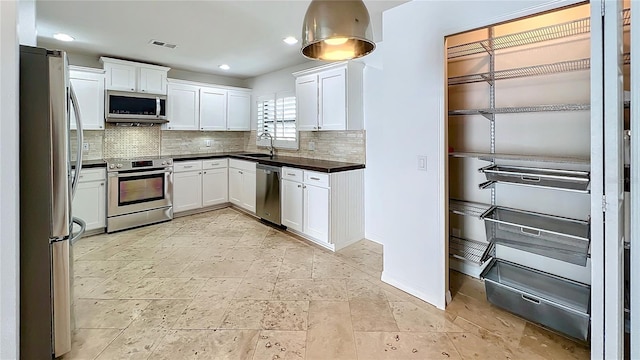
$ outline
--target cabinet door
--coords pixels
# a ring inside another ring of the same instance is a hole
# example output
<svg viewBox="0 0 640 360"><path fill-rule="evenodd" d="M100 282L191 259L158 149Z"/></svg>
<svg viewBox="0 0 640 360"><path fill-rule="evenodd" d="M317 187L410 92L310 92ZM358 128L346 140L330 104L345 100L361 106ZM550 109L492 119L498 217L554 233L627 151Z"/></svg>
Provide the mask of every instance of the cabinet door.
<svg viewBox="0 0 640 360"><path fill-rule="evenodd" d="M104 130L104 102L105 76L101 73L96 73L72 70L69 71L71 84L77 97L80 113L83 123L83 130ZM75 112L70 108L71 120L71 129L76 129L76 125Z"/></svg>
<svg viewBox="0 0 640 360"><path fill-rule="evenodd" d="M256 173L254 172L243 171L242 196L242 207L251 212L255 213L256 209Z"/></svg>
<svg viewBox="0 0 640 360"><path fill-rule="evenodd" d="M167 129L172 130L198 130L199 126L199 87L185 84L168 84L168 110L168 120Z"/></svg>
<svg viewBox="0 0 640 360"><path fill-rule="evenodd" d="M242 206L243 179L243 171L235 168L229 168L229 181L228 185L229 191L229 201L233 204L238 206Z"/></svg>
<svg viewBox="0 0 640 360"><path fill-rule="evenodd" d="M318 127L322 130L346 130L346 69L340 69L330 70L319 74L319 120Z"/></svg>
<svg viewBox="0 0 640 360"><path fill-rule="evenodd" d="M282 225L286 226L291 229L301 232L303 231L303 189L301 183L288 180L283 180L281 183L281 203Z"/></svg>
<svg viewBox="0 0 640 360"><path fill-rule="evenodd" d="M308 75L304 76L301 76L296 79L297 123L298 130L305 131L317 130L318 124L318 86L317 75Z"/></svg>
<svg viewBox="0 0 640 360"><path fill-rule="evenodd" d="M139 91L144 93L161 94L167 95L167 71L149 68L141 67L140 66L138 76L139 74L138 89Z"/></svg>
<svg viewBox="0 0 640 360"><path fill-rule="evenodd" d="M193 171L191 172L174 173L173 198L173 208L175 213L190 210L197 209L202 207L202 171Z"/></svg>
<svg viewBox="0 0 640 360"><path fill-rule="evenodd" d="M250 131L251 95L249 92L228 90L227 111L227 130L236 131Z"/></svg>
<svg viewBox="0 0 640 360"><path fill-rule="evenodd" d="M200 130L204 130L225 131L227 128L226 120L227 112L227 91L223 89L211 88L200 88Z"/></svg>
<svg viewBox="0 0 640 360"><path fill-rule="evenodd" d="M228 168L224 168L204 170L202 180L202 199L203 207L211 206L221 204L228 202Z"/></svg>
<svg viewBox="0 0 640 360"><path fill-rule="evenodd" d="M111 90L129 91L133 92L136 91L137 67L130 65L106 63L104 65L106 76L106 89Z"/></svg>
<svg viewBox="0 0 640 360"><path fill-rule="evenodd" d="M304 203L303 232L308 235L318 240L329 243L329 189L310 185L304 185Z"/></svg>
<svg viewBox="0 0 640 360"><path fill-rule="evenodd" d="M105 181L92 181L90 182L83 182L79 183L72 204L72 212L74 217L78 217L86 222L86 230L93 230L103 228L105 227L106 219L106 198Z"/></svg>

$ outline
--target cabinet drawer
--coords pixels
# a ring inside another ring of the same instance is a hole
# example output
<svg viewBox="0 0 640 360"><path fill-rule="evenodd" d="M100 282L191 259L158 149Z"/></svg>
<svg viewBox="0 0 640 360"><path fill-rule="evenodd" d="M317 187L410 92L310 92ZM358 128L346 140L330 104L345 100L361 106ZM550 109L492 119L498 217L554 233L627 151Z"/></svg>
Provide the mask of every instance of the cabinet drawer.
<svg viewBox="0 0 640 360"><path fill-rule="evenodd" d="M174 165L174 172L186 172L190 171L201 170L202 168L202 161L186 161L184 162L175 162Z"/></svg>
<svg viewBox="0 0 640 360"><path fill-rule="evenodd" d="M317 185L318 186L329 187L329 174L325 174L316 172L308 171L304 171L304 183L309 184Z"/></svg>
<svg viewBox="0 0 640 360"><path fill-rule="evenodd" d="M282 170L282 179L286 179L292 181L303 182L303 170L292 168L287 167L283 167Z"/></svg>
<svg viewBox="0 0 640 360"><path fill-rule="evenodd" d="M213 169L222 168L226 168L227 166L228 160L225 158L219 158L217 159L203 160L203 164L202 166L203 170Z"/></svg>
<svg viewBox="0 0 640 360"><path fill-rule="evenodd" d="M104 181L106 178L104 169L82 169L79 178L79 182L101 181Z"/></svg>
<svg viewBox="0 0 640 360"><path fill-rule="evenodd" d="M256 164L255 162L239 160L235 159L229 159L229 167L247 171L255 173L256 171Z"/></svg>

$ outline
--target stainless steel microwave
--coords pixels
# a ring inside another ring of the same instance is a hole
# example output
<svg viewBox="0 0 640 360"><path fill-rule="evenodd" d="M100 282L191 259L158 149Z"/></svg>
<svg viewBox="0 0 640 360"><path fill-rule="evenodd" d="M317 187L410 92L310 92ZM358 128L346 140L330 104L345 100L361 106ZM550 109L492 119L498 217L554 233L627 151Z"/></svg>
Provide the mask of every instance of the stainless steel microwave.
<svg viewBox="0 0 640 360"><path fill-rule="evenodd" d="M106 90L105 109L105 114L106 122L118 122L157 123L164 123L168 122L166 112L167 95L159 95Z"/></svg>

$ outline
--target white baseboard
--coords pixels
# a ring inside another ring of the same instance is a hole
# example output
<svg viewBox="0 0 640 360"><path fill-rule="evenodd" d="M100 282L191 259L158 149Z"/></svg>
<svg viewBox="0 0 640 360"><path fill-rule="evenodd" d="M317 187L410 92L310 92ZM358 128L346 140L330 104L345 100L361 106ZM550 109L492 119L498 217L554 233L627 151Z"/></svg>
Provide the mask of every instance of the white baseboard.
<svg viewBox="0 0 640 360"><path fill-rule="evenodd" d="M365 239L367 239L368 240L384 246L384 242L381 240L383 237L375 233L365 233Z"/></svg>
<svg viewBox="0 0 640 360"><path fill-rule="evenodd" d="M381 280L382 281L401 290L422 300L444 311L444 306L439 306L428 296L424 293L404 284L403 282L393 278L383 271L382 273Z"/></svg>

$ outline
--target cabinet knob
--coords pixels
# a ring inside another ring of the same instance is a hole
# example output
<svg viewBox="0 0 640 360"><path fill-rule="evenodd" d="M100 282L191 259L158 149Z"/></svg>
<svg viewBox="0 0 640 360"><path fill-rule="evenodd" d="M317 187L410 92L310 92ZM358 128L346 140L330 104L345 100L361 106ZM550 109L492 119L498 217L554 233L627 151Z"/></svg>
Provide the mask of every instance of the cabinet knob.
<svg viewBox="0 0 640 360"><path fill-rule="evenodd" d="M129 90L133 91L136 89L132 88Z"/></svg>
<svg viewBox="0 0 640 360"><path fill-rule="evenodd" d="M104 183L100 183L100 186L104 186Z"/></svg>
<svg viewBox="0 0 640 360"><path fill-rule="evenodd" d="M301 188L301 185L297 185L298 188Z"/></svg>
<svg viewBox="0 0 640 360"><path fill-rule="evenodd" d="M203 173L201 172L197 173L201 175Z"/></svg>
<svg viewBox="0 0 640 360"><path fill-rule="evenodd" d="M321 126L318 126L318 129L321 129Z"/></svg>
<svg viewBox="0 0 640 360"><path fill-rule="evenodd" d="M241 171L239 171L239 174L243 174L243 172Z"/></svg>
<svg viewBox="0 0 640 360"><path fill-rule="evenodd" d="M204 173L205 174L207 174L206 170Z"/></svg>

